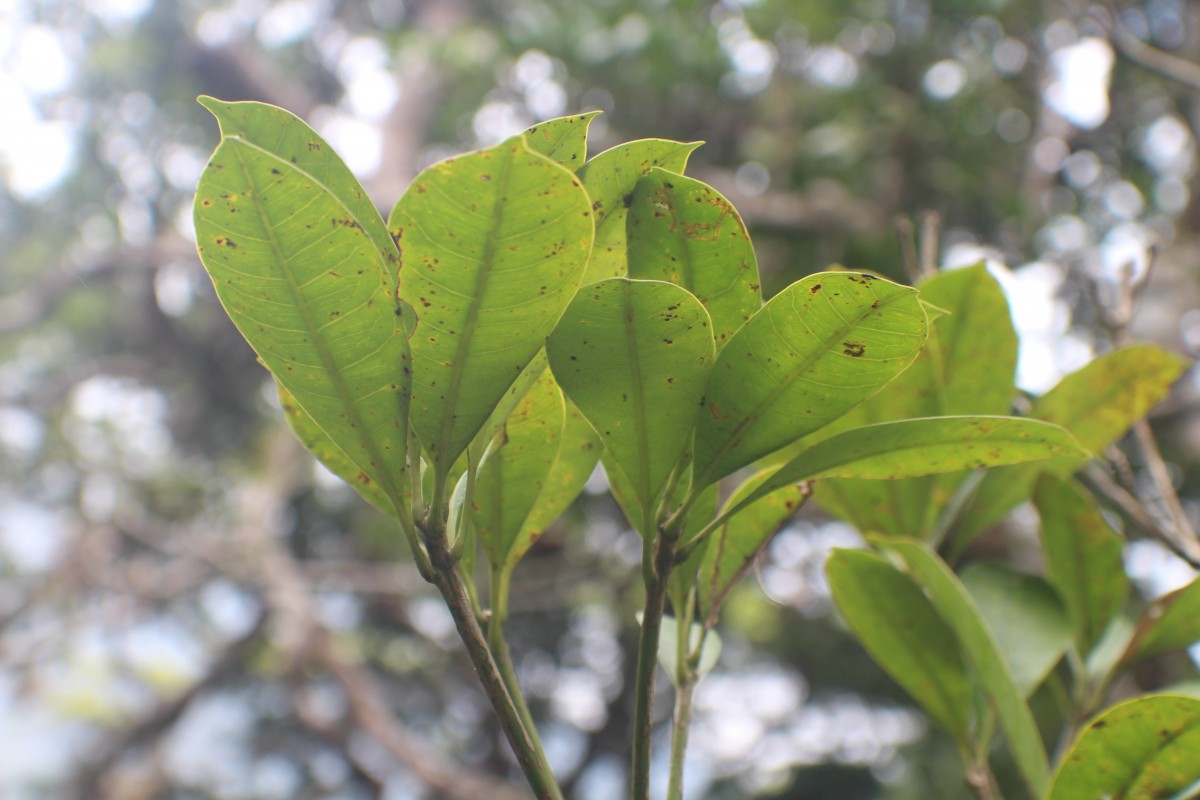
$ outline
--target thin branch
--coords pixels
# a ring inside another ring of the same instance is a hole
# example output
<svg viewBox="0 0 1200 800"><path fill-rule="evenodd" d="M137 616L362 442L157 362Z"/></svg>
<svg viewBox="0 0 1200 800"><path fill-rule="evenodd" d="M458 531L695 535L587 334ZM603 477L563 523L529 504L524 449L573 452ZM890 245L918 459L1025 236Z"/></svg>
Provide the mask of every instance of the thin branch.
<svg viewBox="0 0 1200 800"><path fill-rule="evenodd" d="M908 216L903 214L898 214L894 220L894 226L901 251L902 261L905 269L905 273L913 285L921 279L921 268L916 243L916 233L914 224Z"/></svg>
<svg viewBox="0 0 1200 800"><path fill-rule="evenodd" d="M1152 481L1158 500L1166 510L1170 520L1169 527L1154 526L1153 530L1179 555L1194 565L1200 560L1200 539L1178 497L1168 468L1155 439L1148 419L1142 417L1132 427L1135 441ZM1140 295L1145 291L1153 272L1156 250L1146 252L1146 268L1141 278L1136 277L1133 263L1125 264L1118 274L1113 296L1107 305L1098 301L1102 320L1115 346L1122 346L1130 341L1130 329ZM1115 24L1120 27L1119 19Z"/></svg>
<svg viewBox="0 0 1200 800"><path fill-rule="evenodd" d="M67 797L83 800L104 796L103 779L124 755L147 744L161 735L177 721L197 697L229 679L243 661L250 648L261 638L267 615L261 615L250 630L232 642L218 655L202 678L174 697L162 703L134 725L106 738L103 746L76 775Z"/></svg>
<svg viewBox="0 0 1200 800"><path fill-rule="evenodd" d="M936 273L939 250L939 240L940 216L936 211L927 210L921 214L920 263L920 272L921 278L928 278Z"/></svg>
<svg viewBox="0 0 1200 800"><path fill-rule="evenodd" d="M1106 7L1111 20L1110 27L1110 37L1118 52L1133 62L1145 68L1195 89L1200 89L1200 65L1149 45L1137 37L1121 19L1118 9L1111 3Z"/></svg>

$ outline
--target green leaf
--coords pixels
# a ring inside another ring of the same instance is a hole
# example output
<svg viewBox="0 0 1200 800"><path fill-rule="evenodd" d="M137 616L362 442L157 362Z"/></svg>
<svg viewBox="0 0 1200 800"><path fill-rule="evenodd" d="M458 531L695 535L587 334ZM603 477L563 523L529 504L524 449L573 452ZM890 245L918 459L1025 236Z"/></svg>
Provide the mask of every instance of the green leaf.
<svg viewBox="0 0 1200 800"><path fill-rule="evenodd" d="M934 323L936 352L931 353L931 362L940 379L933 388L938 415L1007 414L1012 408L1018 343L1007 300L999 284L981 263L972 267L940 273L920 285L921 299L948 311Z"/></svg>
<svg viewBox="0 0 1200 800"><path fill-rule="evenodd" d="M299 118L282 108L257 102L224 102L208 96L200 96L197 101L217 118L223 137L235 137L258 148L286 159L299 170L324 185L349 211L352 218L360 224L379 252L389 263L389 276L394 290L399 262L399 253L377 209L357 179L329 144Z"/></svg>
<svg viewBox="0 0 1200 800"><path fill-rule="evenodd" d="M756 259L743 221L731 204L716 190L700 181L656 168L637 182L627 220L629 276L633 278L661 280L679 285L688 290L704 304L711 318L716 346L719 351L731 335L763 305Z"/></svg>
<svg viewBox="0 0 1200 800"><path fill-rule="evenodd" d="M703 545L703 560L699 568L698 595L701 617L710 626L715 623L716 615L731 589L757 559L774 535L804 502L805 492L800 486L789 485L767 494L732 516L710 535ZM757 474L738 487L726 503L726 508L733 508L770 476L769 470Z"/></svg>
<svg viewBox="0 0 1200 800"><path fill-rule="evenodd" d="M1060 427L1039 421L1010 417L934 417L882 423L849 430L819 442L779 469L750 496L751 500L789 484L823 478L854 478L886 480L1008 464L1077 454L1082 452L1070 434Z"/></svg>
<svg viewBox="0 0 1200 800"><path fill-rule="evenodd" d="M919 541L902 538L871 538L872 544L900 555L917 582L923 587L938 612L955 634L976 681L988 697L1000 723L1019 771L1035 796L1041 796L1049 778L1049 767L1041 736L1023 693L996 641L970 595L948 566L931 550Z"/></svg>
<svg viewBox="0 0 1200 800"><path fill-rule="evenodd" d="M1141 344L1129 346L1104 355L1066 377L1052 389L1033 403L1029 416L1057 424L1069 430L1086 450L1097 454L1121 437L1129 427L1166 396L1172 384L1188 366L1186 361L1157 346ZM981 484L956 536L955 549L960 552L972 540L1018 505L1031 497L1037 474L1045 472L1061 477L1068 477L1086 464L1087 458L1066 458L1034 466L1001 469L990 472Z"/></svg>
<svg viewBox="0 0 1200 800"><path fill-rule="evenodd" d="M538 536L560 517L578 496L595 468L602 449L602 443L580 411L569 400L565 400L566 418L557 456L543 487L541 495L526 521L525 527L534 537ZM515 555L519 558L527 548L519 540Z"/></svg>
<svg viewBox="0 0 1200 800"><path fill-rule="evenodd" d="M614 278L587 286L574 299L546 345L550 365L561 386L599 434L614 463L625 475L644 516L653 510L657 496L691 440L697 411L713 360L713 341L708 316L702 305L684 289L667 283Z"/></svg>
<svg viewBox="0 0 1200 800"><path fill-rule="evenodd" d="M1061 761L1046 800L1096 800L1101 797L1116 800L1185 800L1196 797L1200 782L1200 701L1187 696L1153 695L1136 698L1108 709L1085 728Z"/></svg>
<svg viewBox="0 0 1200 800"><path fill-rule="evenodd" d="M700 656L696 671L697 677L702 677L715 667L721 651L721 640L715 631L705 630L698 622L690 625L688 645L691 652L700 647ZM676 618L665 614L661 621L658 655L658 659L673 684L678 686L678 642L679 630Z"/></svg>
<svg viewBox="0 0 1200 800"><path fill-rule="evenodd" d="M600 462L604 471L611 495L621 509L630 525L643 537L654 535L652 530L643 530L644 526L651 523L637 497L633 484L616 463L611 453L602 449Z"/></svg>
<svg viewBox="0 0 1200 800"><path fill-rule="evenodd" d="M533 513L557 457L566 417L564 399L549 370L544 370L540 378L517 404L497 435L498 445L489 449L481 462L476 478L471 516L490 563L496 568L519 558L541 531L528 529L527 519Z"/></svg>
<svg viewBox="0 0 1200 800"><path fill-rule="evenodd" d="M411 338L413 358L412 423L439 475L445 475L529 361L535 356L579 286L592 244L592 217L587 197L577 177L544 156L530 152L519 136L493 148L437 163L420 174L391 212L389 229L402 248L401 296L412 305L419 320Z"/></svg>
<svg viewBox="0 0 1200 800"><path fill-rule="evenodd" d="M960 579L970 594L1007 660L1015 681L1026 697L1030 697L1069 648L1072 640L1072 629L1061 600L1050 585L1036 576L1020 573L998 564L978 562L968 566L960 575Z"/></svg>
<svg viewBox="0 0 1200 800"><path fill-rule="evenodd" d="M276 108L259 104L225 104L205 97L203 101L221 121L224 135L200 179L194 206L198 251L227 313L264 363L310 418L362 472L378 485L398 514L405 506L400 477L406 469L409 353L395 298L392 253L376 233L378 212L360 202L361 189L330 148L300 121ZM263 133L273 125L280 126L273 137Z"/></svg>
<svg viewBox="0 0 1200 800"><path fill-rule="evenodd" d="M385 492L349 459L344 453L299 405L283 385L276 381L277 392L287 422L300 442L330 471L355 488L366 500L389 516L395 516L397 511Z"/></svg>
<svg viewBox="0 0 1200 800"><path fill-rule="evenodd" d="M1045 555L1047 576L1063 600L1074 629L1076 643L1081 653L1087 653L1099 641L1110 622L1123 606L1131 588L1124 571L1122 540L1108 525L1089 493L1074 483L1049 475L1043 475L1036 484L1033 501L1041 519L1040 534Z"/></svg>
<svg viewBox="0 0 1200 800"><path fill-rule="evenodd" d="M682 174L690 154L701 142L683 143L658 139L643 139L619 145L599 154L587 162L579 173L590 198L595 216L595 248L583 282L587 284L607 278L626 276L627 270L626 217L636 184L656 166Z"/></svg>
<svg viewBox="0 0 1200 800"><path fill-rule="evenodd" d="M523 132L528 148L547 157L573 172L577 172L584 164L586 158L588 129L593 119L602 112L596 111L562 117L539 123Z"/></svg>
<svg viewBox="0 0 1200 800"><path fill-rule="evenodd" d="M913 289L859 273L820 273L800 280L773 298L733 336L718 357L706 394L706 404L697 426L695 463L698 485L706 485L828 424L880 389L913 362L926 338L926 319Z"/></svg>
<svg viewBox="0 0 1200 800"><path fill-rule="evenodd" d="M496 434L505 423L517 405L527 394L537 380L543 376L548 366L544 349L539 351L525 367L498 402L484 424L469 443L466 453L460 455L450 475L455 479L466 469L468 454L476 464L481 462L485 452L491 445Z"/></svg>
<svg viewBox="0 0 1200 800"><path fill-rule="evenodd" d="M861 550L834 549L825 566L833 599L842 617L877 663L965 748L970 742L970 713L973 691L955 634L914 581L877 554Z"/></svg>
<svg viewBox="0 0 1200 800"><path fill-rule="evenodd" d="M1184 649L1200 642L1200 578L1185 586L1156 599L1144 613L1139 621L1130 649L1124 660L1127 663L1174 650Z"/></svg>
<svg viewBox="0 0 1200 800"><path fill-rule="evenodd" d="M927 344L915 363L888 386L821 433L828 434L858 426L909 418L946 415L1001 415L1011 412L1018 343L1003 290L982 263L972 267L938 273L920 285L920 299L947 312L934 319ZM823 480L816 488L815 498L830 513L848 521L863 531L926 539L969 475L952 473L934 477L913 478L884 484L854 479Z"/></svg>

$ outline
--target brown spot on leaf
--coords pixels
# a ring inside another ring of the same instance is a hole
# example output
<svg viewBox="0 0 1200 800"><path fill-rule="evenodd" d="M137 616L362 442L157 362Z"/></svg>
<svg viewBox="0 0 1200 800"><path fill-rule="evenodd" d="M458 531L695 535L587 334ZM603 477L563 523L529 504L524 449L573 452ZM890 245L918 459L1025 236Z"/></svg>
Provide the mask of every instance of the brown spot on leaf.
<svg viewBox="0 0 1200 800"><path fill-rule="evenodd" d="M861 357L865 354L866 348L865 344L860 342L847 341L842 343L843 345L843 353L849 356L857 358Z"/></svg>

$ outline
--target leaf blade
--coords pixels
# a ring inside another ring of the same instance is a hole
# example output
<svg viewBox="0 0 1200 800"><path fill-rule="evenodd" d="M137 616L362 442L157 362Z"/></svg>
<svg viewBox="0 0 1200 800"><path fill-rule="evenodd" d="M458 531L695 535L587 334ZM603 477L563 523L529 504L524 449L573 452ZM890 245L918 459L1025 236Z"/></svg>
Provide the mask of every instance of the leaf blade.
<svg viewBox="0 0 1200 800"><path fill-rule="evenodd" d="M737 331L719 355L706 394L706 408L699 416L696 444L696 469L698 483L710 483L824 426L873 394L912 363L926 338L927 322L914 290L863 273L819 273L798 281L773 298Z"/></svg>
<svg viewBox="0 0 1200 800"><path fill-rule="evenodd" d="M1124 604L1131 587L1124 571L1122 541L1107 523L1089 494L1075 483L1044 473L1035 486L1033 502L1041 520L1039 531L1046 560L1047 576L1063 599L1074 628L1077 645L1082 653L1088 653L1101 638L1108 625Z"/></svg>
<svg viewBox="0 0 1200 800"><path fill-rule="evenodd" d="M532 126L522 133L530 149L547 157L571 171L576 172L584 165L586 157L588 130L593 119L602 112L594 111L585 113L561 117L545 121Z"/></svg>
<svg viewBox="0 0 1200 800"><path fill-rule="evenodd" d="M532 153L518 136L492 148L435 164L420 174L392 211L388 228L402 246L401 296L414 307L418 320L411 338L414 365L412 424L437 471L445 474L483 425L512 382L536 354L579 285L592 243L592 216L582 185L570 172L540 154Z"/></svg>
<svg viewBox="0 0 1200 800"><path fill-rule="evenodd" d="M1184 360L1155 345L1137 344L1107 353L1066 377L1047 393L1034 401L1029 416L1060 425L1070 431L1084 448L1093 453L1099 452L1119 438L1138 419L1165 397L1171 386L1188 365ZM1072 458L1030 467L1013 467L991 471L983 480L955 538L955 549L960 551L981 533L1030 496L1038 474L1044 471L1064 478L1084 466L1087 459Z"/></svg>
<svg viewBox="0 0 1200 800"><path fill-rule="evenodd" d="M1049 584L1036 576L1020 573L995 563L975 562L962 571L960 579L970 594L1008 662L1015 681L1026 697L1031 696L1066 652L1072 642L1072 630L1061 601Z"/></svg>
<svg viewBox="0 0 1200 800"><path fill-rule="evenodd" d="M1194 756L1200 749L1200 700L1186 696L1155 695L1136 698L1114 706L1093 720L1080 734L1060 763L1046 800L1092 800L1099 797L1110 797L1116 800L1182 797L1178 792L1194 787L1200 779L1200 760Z"/></svg>
<svg viewBox="0 0 1200 800"><path fill-rule="evenodd" d="M1017 356L1017 340L1004 291L982 262L975 266L938 273L919 285L921 299L948 312L932 320L929 338L916 362L887 387L828 428L829 434L852 427L909 418L948 415L1002 415L1011 412ZM831 513L854 524L860 531L927 539L969 475L965 473L936 477L913 478L882 484L849 478L820 481L814 497Z"/></svg>
<svg viewBox="0 0 1200 800"><path fill-rule="evenodd" d="M875 538L872 543L901 557L914 578L925 590L936 609L957 637L966 661L972 666L976 680L990 699L1019 771L1035 796L1041 796L1049 780L1049 765L1039 730L1024 696L995 640L970 595L948 566L927 546L916 540L900 538L887 539Z"/></svg>
<svg viewBox="0 0 1200 800"><path fill-rule="evenodd" d="M561 391L547 369L516 405L497 434L498 445L487 450L477 472L474 499L470 511L474 525L493 568L499 568L510 561L524 530L526 520L536 507L557 456L566 418L565 405Z"/></svg>
<svg viewBox="0 0 1200 800"><path fill-rule="evenodd" d="M546 345L549 362L560 385L598 433L612 459L627 478L645 517L690 442L699 402L713 361L714 348L708 316L702 305L685 290L669 283L613 278L589 285L575 297Z"/></svg>
<svg viewBox="0 0 1200 800"><path fill-rule="evenodd" d="M852 429L823 440L782 466L752 495L751 500L791 483L828 478L849 478L873 480L890 480L1073 455L1082 452L1071 435L1059 426L1034 420L1010 417L932 417L883 423Z"/></svg>
<svg viewBox="0 0 1200 800"><path fill-rule="evenodd" d="M757 262L744 223L732 204L713 188L702 182L655 167L636 184L626 222L630 278L669 281L688 290L704 304L711 317L717 349L762 306L762 301Z"/></svg>
<svg viewBox="0 0 1200 800"><path fill-rule="evenodd" d="M397 509L405 506L399 478L406 468L409 352L395 302L389 261L340 197L284 154L273 153L252 142L233 136L223 138L205 169L197 189L195 219L198 249L224 308L260 358L311 418L364 473L381 486Z"/></svg>
<svg viewBox="0 0 1200 800"><path fill-rule="evenodd" d="M583 281L585 285L608 278L625 276L628 272L626 231L627 199L632 203L632 194L639 179L656 167L679 173L683 172L691 153L701 142L682 143L659 139L644 139L630 142L608 149L588 161L578 173L592 202L596 225L595 250Z"/></svg>
<svg viewBox="0 0 1200 800"><path fill-rule="evenodd" d="M963 747L970 742L971 683L954 633L915 582L879 555L863 550L836 549L826 562L826 571L833 599L842 617L875 660Z"/></svg>

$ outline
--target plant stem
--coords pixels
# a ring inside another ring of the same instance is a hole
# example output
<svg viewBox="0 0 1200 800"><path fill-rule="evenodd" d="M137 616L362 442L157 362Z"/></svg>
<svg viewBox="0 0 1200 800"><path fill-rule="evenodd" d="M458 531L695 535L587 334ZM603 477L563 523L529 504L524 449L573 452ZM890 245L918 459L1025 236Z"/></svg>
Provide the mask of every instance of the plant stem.
<svg viewBox="0 0 1200 800"><path fill-rule="evenodd" d="M541 766L537 749L511 696L473 611L447 539L443 509L435 507L431 511L429 523L425 531L426 544L433 569L434 583L442 595L453 617L456 627L487 696L500 721L502 729L537 800L560 800L561 793L552 774Z"/></svg>
<svg viewBox="0 0 1200 800"><path fill-rule="evenodd" d="M540 768L548 775L552 772L530 711L522 693L503 630L508 614L507 606L512 568L506 566L492 570L491 591L491 612L488 622L487 636L491 651L503 680L523 722L526 731L536 751ZM554 798L562 800L556 784Z"/></svg>
<svg viewBox="0 0 1200 800"><path fill-rule="evenodd" d="M675 609L677 617L676 658L676 691L673 717L672 738L667 800L683 800L683 772L692 713L692 704L695 687L699 677L697 673L699 660L707 631L702 631L699 640L694 649L691 648L691 630L693 622L696 589L693 585L689 591L684 609Z"/></svg>
<svg viewBox="0 0 1200 800"><path fill-rule="evenodd" d="M631 800L649 800L653 689L662 616L664 612L668 581L673 566L679 529L664 529L655 538L652 550L652 567L644 570L646 594L639 644L635 690L631 792Z"/></svg>
<svg viewBox="0 0 1200 800"><path fill-rule="evenodd" d="M673 732L670 765L670 773L667 800L683 800L683 770L686 753L692 710L692 703L696 684L695 680L689 680L686 684L682 684L677 688L673 721Z"/></svg>

